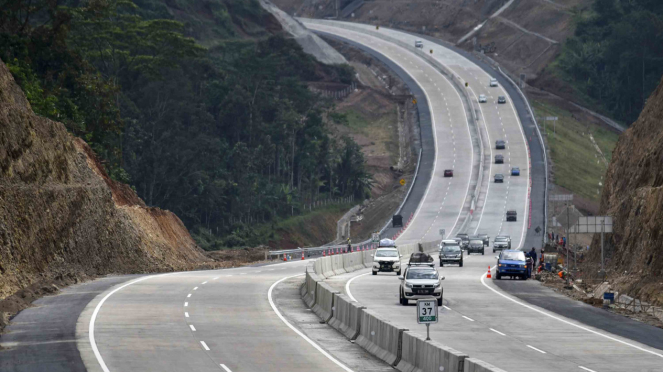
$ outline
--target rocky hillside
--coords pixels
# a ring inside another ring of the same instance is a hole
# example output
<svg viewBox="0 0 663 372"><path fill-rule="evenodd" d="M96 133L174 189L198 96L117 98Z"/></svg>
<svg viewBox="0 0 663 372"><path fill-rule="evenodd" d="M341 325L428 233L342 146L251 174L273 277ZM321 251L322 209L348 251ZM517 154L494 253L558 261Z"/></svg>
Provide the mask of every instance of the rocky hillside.
<svg viewBox="0 0 663 372"><path fill-rule="evenodd" d="M179 218L170 212L146 206L128 186L110 180L90 148L82 140L67 133L64 125L36 115L4 63L0 62L0 300L30 286L53 282L64 277L81 277L115 273L138 273L190 269L210 261L196 245Z"/></svg>
<svg viewBox="0 0 663 372"><path fill-rule="evenodd" d="M614 222L613 233L607 241L607 259L608 275L616 280L618 287L632 296L663 304L663 125L663 81L650 97L646 106L639 118L629 129L622 134L613 153L612 161L607 171L601 204L601 213L613 216ZM595 265L599 262L600 252L600 242L596 237L590 253L591 262Z"/></svg>

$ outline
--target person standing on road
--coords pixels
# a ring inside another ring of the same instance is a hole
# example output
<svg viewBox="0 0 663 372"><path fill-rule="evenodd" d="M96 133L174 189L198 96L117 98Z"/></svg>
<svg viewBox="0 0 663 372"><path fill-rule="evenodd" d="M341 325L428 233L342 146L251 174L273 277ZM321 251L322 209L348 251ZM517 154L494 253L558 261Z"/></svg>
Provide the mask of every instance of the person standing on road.
<svg viewBox="0 0 663 372"><path fill-rule="evenodd" d="M532 260L532 266L536 265L537 261L537 255L536 250L533 246L529 254ZM529 272L531 273L533 270Z"/></svg>
<svg viewBox="0 0 663 372"><path fill-rule="evenodd" d="M351 240L349 237L347 240L347 246L346 253L349 252L351 252Z"/></svg>

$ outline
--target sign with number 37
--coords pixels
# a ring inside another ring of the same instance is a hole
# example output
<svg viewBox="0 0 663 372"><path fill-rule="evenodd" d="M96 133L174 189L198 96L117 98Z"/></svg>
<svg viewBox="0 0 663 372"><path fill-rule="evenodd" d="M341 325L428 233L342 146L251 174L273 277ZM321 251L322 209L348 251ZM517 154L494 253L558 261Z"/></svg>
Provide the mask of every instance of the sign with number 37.
<svg viewBox="0 0 663 372"><path fill-rule="evenodd" d="M421 299L417 300L417 319L419 324L423 324L438 323L438 311L437 300L433 298L429 299Z"/></svg>

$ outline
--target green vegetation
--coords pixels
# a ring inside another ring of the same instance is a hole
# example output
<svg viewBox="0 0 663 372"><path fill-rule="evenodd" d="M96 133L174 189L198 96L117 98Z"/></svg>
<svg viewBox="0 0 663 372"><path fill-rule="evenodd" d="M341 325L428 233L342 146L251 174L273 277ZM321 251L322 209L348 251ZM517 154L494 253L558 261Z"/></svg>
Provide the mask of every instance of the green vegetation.
<svg viewBox="0 0 663 372"><path fill-rule="evenodd" d="M647 98L659 84L663 71L663 2L659 0L595 0L591 11L577 13L576 18L577 26L574 37L569 38L564 45L562 53L552 68L556 71L576 89L580 99L590 106L594 106L620 120L629 123L634 122L643 108Z"/></svg>
<svg viewBox="0 0 663 372"><path fill-rule="evenodd" d="M589 136L590 133L609 162L618 138L618 135L606 129L582 123L573 118L570 112L544 102L533 100L533 108L537 117L548 116L557 116L559 119L555 125L551 122L538 121L541 130L545 129L548 144L554 165L555 183L579 195L594 201L599 201L601 195L596 192L602 188L598 183L601 182L607 168L606 164L600 159L600 154L596 150Z"/></svg>
<svg viewBox="0 0 663 372"><path fill-rule="evenodd" d="M336 138L330 134L322 119L332 106L310 92L304 82L325 80L339 82L352 76L347 67L331 67L318 64L291 40L270 32L260 25L270 19L256 0L138 0L134 3L128 0L0 0L0 54L25 92L36 113L63 122L72 133L85 139L100 157L112 178L129 183L146 203L174 211L192 231L212 231L220 237L230 236L255 224L273 222L300 212L302 205L316 199L353 195L360 200L369 192L370 182L359 147L349 138ZM202 39L209 48L202 47L192 36Z"/></svg>

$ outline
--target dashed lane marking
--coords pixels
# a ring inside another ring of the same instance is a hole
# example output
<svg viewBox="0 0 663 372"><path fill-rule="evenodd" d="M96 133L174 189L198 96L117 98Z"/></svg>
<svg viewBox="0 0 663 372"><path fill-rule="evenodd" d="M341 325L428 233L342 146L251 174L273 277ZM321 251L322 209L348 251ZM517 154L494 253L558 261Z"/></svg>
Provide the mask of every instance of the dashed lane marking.
<svg viewBox="0 0 663 372"><path fill-rule="evenodd" d="M534 347L530 345L525 345L528 347L543 354L546 354L546 352L544 351Z"/></svg>
<svg viewBox="0 0 663 372"><path fill-rule="evenodd" d="M590 369L582 366L579 366L579 368L589 372L597 372L595 371Z"/></svg>
<svg viewBox="0 0 663 372"><path fill-rule="evenodd" d="M505 336L507 335L503 333L492 328L488 328L492 331L503 336Z"/></svg>
<svg viewBox="0 0 663 372"><path fill-rule="evenodd" d="M186 318L189 318L189 314L190 313L186 312L184 313Z"/></svg>
<svg viewBox="0 0 663 372"><path fill-rule="evenodd" d="M221 368L226 372L233 372L224 364L220 364Z"/></svg>
<svg viewBox="0 0 663 372"><path fill-rule="evenodd" d="M188 302L185 302L184 305L184 307L188 307Z"/></svg>
<svg viewBox="0 0 663 372"><path fill-rule="evenodd" d="M195 332L196 330L194 326L193 325L189 325L190 328L192 332Z"/></svg>
<svg viewBox="0 0 663 372"><path fill-rule="evenodd" d="M474 322L474 320L473 319L463 315L462 317L470 321Z"/></svg>
<svg viewBox="0 0 663 372"><path fill-rule="evenodd" d="M204 341L200 341L201 344L206 351L210 351L210 349Z"/></svg>

